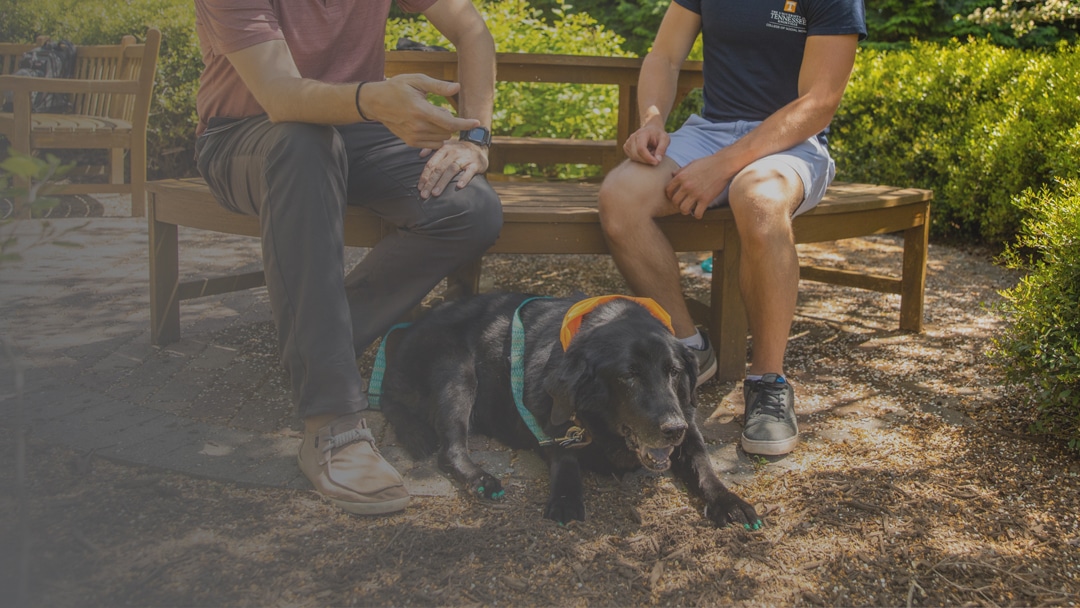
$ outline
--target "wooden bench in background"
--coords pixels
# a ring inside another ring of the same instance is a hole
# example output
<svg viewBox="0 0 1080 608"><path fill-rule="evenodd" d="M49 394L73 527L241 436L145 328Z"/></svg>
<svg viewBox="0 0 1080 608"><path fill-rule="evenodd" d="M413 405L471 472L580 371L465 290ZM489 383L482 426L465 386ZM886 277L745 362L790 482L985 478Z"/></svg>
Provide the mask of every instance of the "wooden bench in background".
<svg viewBox="0 0 1080 608"><path fill-rule="evenodd" d="M146 138L151 97L161 37L158 29L147 30L145 43L137 43L134 36L124 36L118 45L77 45L75 75L71 78L37 78L12 75L22 54L44 42L44 37L33 44L0 43L0 92L10 91L14 93L12 112L0 112L0 135L6 136L14 150L26 154L38 149L107 149L106 184L75 183L62 186L53 192L63 194L124 193L132 195L132 216L143 216L145 206L146 160ZM31 93L36 91L72 94L73 112L62 114L31 112ZM130 181L125 176L124 151L129 151Z"/></svg>
<svg viewBox="0 0 1080 608"><path fill-rule="evenodd" d="M902 276L896 277L817 267L803 267L802 278L901 295L900 328L921 332L931 191L864 184L834 184L820 205L795 220L796 239L802 244L888 233L903 233ZM258 219L225 211L215 202L201 179L151 181L147 188L150 255L151 341L162 345L180 339L180 301L264 285L263 272L180 281L178 226L258 237ZM526 254L607 254L597 210L598 183L533 180L504 180L493 174L490 179L504 204L504 227L489 253ZM746 371L747 321L738 285L739 241L730 209L713 209L700 220L684 216L671 216L660 223L677 252L712 252L714 262L709 303L689 302L694 319L707 327L719 360L719 376L723 381L741 378ZM597 145L617 161L621 156L621 145L637 121L636 82L639 59L499 54L499 81L602 83L620 86L618 140ZM557 162L591 162L587 145L562 154L564 140L538 140L519 144L504 141L493 145L492 157L500 146L509 143L508 162L525 162L554 157ZM388 74L422 72L443 79L456 75L453 54L397 51L388 53ZM351 207L346 212L345 241L348 246L370 247L394 229L363 209ZM469 293L479 286L479 263L450 278L454 285ZM679 87L683 93L700 84L700 63L685 66Z"/></svg>

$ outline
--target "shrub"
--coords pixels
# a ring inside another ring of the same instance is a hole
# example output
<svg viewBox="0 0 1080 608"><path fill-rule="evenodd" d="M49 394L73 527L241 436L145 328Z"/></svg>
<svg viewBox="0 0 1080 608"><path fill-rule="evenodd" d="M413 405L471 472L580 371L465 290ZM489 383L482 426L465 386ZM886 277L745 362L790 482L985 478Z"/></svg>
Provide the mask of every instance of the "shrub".
<svg viewBox="0 0 1080 608"><path fill-rule="evenodd" d="M1051 434L1065 440L1071 449L1080 451L1080 180L1068 180L1055 189L1045 187L1037 192L1028 190L1016 199L1016 204L1028 212L1017 241L1008 248L1001 258L1008 266L1030 271L1015 288L1005 291L1001 310L1010 324L1004 334L995 339L991 355L1006 372L1009 381L1028 390L1020 392L1029 396L1036 413L1032 431Z"/></svg>
<svg viewBox="0 0 1080 608"><path fill-rule="evenodd" d="M1006 241L1016 232L1025 211L1011 203L1015 193L1055 183L1055 179L1080 175L1080 82L1074 76L1080 72L1080 47L1064 46L1052 53L999 48L983 40L964 44L954 41L944 46L917 42L910 50L888 51L861 49L852 79L832 126L831 144L840 179L932 188L935 192L932 219L933 234L994 244Z"/></svg>
<svg viewBox="0 0 1080 608"><path fill-rule="evenodd" d="M541 10L545 19L551 21L558 20L563 13L585 13L608 29L615 31L624 39L623 48L638 56L643 56L651 46L656 33L671 0L574 0L567 2L560 0L533 0L532 5Z"/></svg>

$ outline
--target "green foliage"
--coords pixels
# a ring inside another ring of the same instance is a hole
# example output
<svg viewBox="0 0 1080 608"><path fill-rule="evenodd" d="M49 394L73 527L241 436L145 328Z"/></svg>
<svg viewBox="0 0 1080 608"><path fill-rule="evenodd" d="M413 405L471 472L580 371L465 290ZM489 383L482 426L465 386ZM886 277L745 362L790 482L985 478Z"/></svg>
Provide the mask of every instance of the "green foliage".
<svg viewBox="0 0 1080 608"><path fill-rule="evenodd" d="M995 1L973 12L968 18L972 22L983 24L1004 24L1021 36L1036 29L1037 24L1056 24L1069 25L1075 28L1080 21L1080 0L1001 0L999 5Z"/></svg>
<svg viewBox="0 0 1080 608"><path fill-rule="evenodd" d="M554 21L564 14L585 13L610 30L615 32L624 39L623 47L635 56L643 56L651 46L664 14L671 0L535 0L531 3L535 8L540 9L545 20Z"/></svg>
<svg viewBox="0 0 1080 608"><path fill-rule="evenodd" d="M53 182L61 178L73 168L73 164L65 164L55 155L47 154L44 159L30 156L13 151L0 163L0 197L15 201L33 218L41 218L60 201L48 195ZM28 245L20 243L13 230L18 219L0 220L0 265L21 261L23 251L48 243L59 246L76 247L73 243L61 240L62 236L82 227L81 225L58 230L49 221L42 221L39 235ZM28 186L17 185L17 180L24 181Z"/></svg>
<svg viewBox="0 0 1080 608"><path fill-rule="evenodd" d="M964 238L986 243L1001 243L1015 233L1025 212L1011 203L1015 193L1053 183L1055 179L1080 175L1080 82L1074 76L1080 72L1080 48L1065 46L1052 53L1003 49L983 40L961 44L955 41L943 46L918 42L909 50L882 51L861 49L853 76L832 127L830 140L840 179L932 188L935 192L931 229L936 236Z"/></svg>
<svg viewBox="0 0 1080 608"><path fill-rule="evenodd" d="M1063 438L1073 450L1080 451L1080 180L1063 181L1056 189L1045 187L1037 191L1028 190L1016 198L1016 204L1029 212L1017 240L1001 257L1008 266L1029 271L1016 287L1002 293L1004 300L1000 308L1010 324L1004 334L995 339L991 355L1005 370L1011 383L1027 389L1036 415L1032 430Z"/></svg>
<svg viewBox="0 0 1080 608"><path fill-rule="evenodd" d="M574 85L518 83L497 83L493 133L500 135L573 138L580 139L615 139L618 98L617 87L606 85ZM608 56L626 56L621 37L599 25L587 14L563 14L557 8L555 21L550 23L541 18L540 10L531 8L525 0L500 0L479 5L500 52L545 53ZM386 33L388 48L392 48L399 37L450 48L450 44L424 19L390 19ZM550 176L579 177L595 173L597 168L560 165L546 170ZM510 172L522 170L536 172L535 168L509 167Z"/></svg>
<svg viewBox="0 0 1080 608"><path fill-rule="evenodd" d="M195 99L202 62L194 27L194 10L189 0L0 0L0 39L31 42L39 35L70 40L77 45L116 44L122 36L130 34L142 39L148 27L156 27L162 31L163 40L159 58L148 136L148 160L150 177L190 175L194 173L193 157L194 131L196 122Z"/></svg>
<svg viewBox="0 0 1080 608"><path fill-rule="evenodd" d="M994 24L982 24L963 18L967 14L993 4L996 0L869 0L865 3L868 38L864 44L873 48L887 49L905 48L914 40L944 42L952 38L964 39L970 36L978 38L991 37L997 45L1018 46L1018 41L1008 33L1007 29Z"/></svg>

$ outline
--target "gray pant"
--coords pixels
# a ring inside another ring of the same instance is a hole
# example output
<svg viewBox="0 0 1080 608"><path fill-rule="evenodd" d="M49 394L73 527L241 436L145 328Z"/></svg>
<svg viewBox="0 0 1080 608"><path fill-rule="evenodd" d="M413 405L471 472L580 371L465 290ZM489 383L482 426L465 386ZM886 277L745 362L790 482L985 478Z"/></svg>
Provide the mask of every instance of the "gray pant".
<svg viewBox="0 0 1080 608"><path fill-rule="evenodd" d="M352 413L368 406L355 358L452 271L481 255L496 240L503 221L499 199L485 179L476 176L464 190L450 184L441 196L421 200L416 185L426 160L377 122L335 127L296 123L272 123L264 116L214 124L197 140L198 167L218 202L227 210L260 217L263 261L272 312L277 327L281 360L290 376L293 396L301 416ZM363 206L399 228L382 240L346 275L344 267L343 218L346 204Z"/></svg>

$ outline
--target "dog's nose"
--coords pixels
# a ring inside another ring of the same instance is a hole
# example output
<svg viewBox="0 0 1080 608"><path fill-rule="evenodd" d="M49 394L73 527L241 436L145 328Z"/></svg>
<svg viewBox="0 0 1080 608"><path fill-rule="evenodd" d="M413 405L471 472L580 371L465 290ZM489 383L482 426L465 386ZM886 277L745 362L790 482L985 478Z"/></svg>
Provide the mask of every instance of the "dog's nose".
<svg viewBox="0 0 1080 608"><path fill-rule="evenodd" d="M673 443L679 443L682 439L684 434L687 429L687 425L684 421L678 420L663 423L660 427L660 429L666 439L670 440Z"/></svg>

